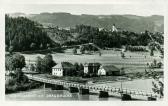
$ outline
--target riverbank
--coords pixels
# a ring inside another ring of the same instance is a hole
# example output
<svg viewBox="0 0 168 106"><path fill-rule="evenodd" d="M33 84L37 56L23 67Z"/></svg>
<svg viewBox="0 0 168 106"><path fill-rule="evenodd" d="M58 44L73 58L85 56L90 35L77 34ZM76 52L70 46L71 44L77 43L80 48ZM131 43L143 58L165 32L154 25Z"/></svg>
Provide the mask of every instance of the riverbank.
<svg viewBox="0 0 168 106"><path fill-rule="evenodd" d="M38 88L43 84L33 81L28 83L22 84L16 85L18 84L10 85L5 85L5 94L16 93L22 91L29 91L30 89L34 89Z"/></svg>

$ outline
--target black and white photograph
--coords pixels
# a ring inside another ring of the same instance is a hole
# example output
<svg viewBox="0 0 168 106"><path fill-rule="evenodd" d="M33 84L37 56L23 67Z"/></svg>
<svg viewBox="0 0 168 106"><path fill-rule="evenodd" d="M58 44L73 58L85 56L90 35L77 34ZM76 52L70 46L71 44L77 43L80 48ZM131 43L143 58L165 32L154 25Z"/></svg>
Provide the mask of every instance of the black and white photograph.
<svg viewBox="0 0 168 106"><path fill-rule="evenodd" d="M131 4L114 3L104 4L58 4L15 4L4 6L5 30L5 42L3 42L5 46L5 69L4 67L5 75L5 101L163 101L164 97L164 47L164 42L165 34L164 30L165 18L165 9L162 3L149 2L151 3Z"/></svg>

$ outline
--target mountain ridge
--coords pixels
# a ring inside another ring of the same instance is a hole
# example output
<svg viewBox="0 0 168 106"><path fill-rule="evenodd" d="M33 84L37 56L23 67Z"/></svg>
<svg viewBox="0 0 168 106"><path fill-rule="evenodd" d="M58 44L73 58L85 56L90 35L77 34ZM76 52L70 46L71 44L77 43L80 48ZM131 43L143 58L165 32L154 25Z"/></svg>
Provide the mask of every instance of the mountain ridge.
<svg viewBox="0 0 168 106"><path fill-rule="evenodd" d="M142 16L134 15L130 14L118 15L98 15L84 14L78 15L65 12L56 12L52 13L46 12L42 12L44 13L36 14L25 14L25 17L29 18L31 20L36 21L46 26L51 24L60 27L64 28L65 27L75 27L75 26L80 24L89 25L96 27L108 29L112 29L111 28L114 23L115 25L123 30L126 30L136 32L142 32L146 30L148 30L152 32L164 32L164 17L160 15ZM14 14L10 14L11 17ZM24 15L22 14L21 14L22 16ZM14 15L15 17L17 16L15 15Z"/></svg>

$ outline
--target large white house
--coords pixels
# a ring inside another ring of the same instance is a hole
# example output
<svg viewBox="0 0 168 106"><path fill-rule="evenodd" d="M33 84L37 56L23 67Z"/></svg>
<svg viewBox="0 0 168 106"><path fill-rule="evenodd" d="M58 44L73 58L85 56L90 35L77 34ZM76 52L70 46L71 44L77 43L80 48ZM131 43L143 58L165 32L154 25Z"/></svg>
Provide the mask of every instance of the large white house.
<svg viewBox="0 0 168 106"><path fill-rule="evenodd" d="M52 68L52 75L58 76L59 77L66 76L70 76L74 74L75 69L73 65L74 64L72 64L68 62L62 62L60 63L59 63L53 67Z"/></svg>
<svg viewBox="0 0 168 106"><path fill-rule="evenodd" d="M61 77L63 76L63 68L61 63L58 64L53 67L52 68L52 75L53 75Z"/></svg>

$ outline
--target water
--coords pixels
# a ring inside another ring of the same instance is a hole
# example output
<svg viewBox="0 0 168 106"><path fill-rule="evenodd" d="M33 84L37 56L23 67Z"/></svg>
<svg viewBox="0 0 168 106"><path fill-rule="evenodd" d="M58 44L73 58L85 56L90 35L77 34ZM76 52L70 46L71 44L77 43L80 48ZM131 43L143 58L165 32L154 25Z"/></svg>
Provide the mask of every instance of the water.
<svg viewBox="0 0 168 106"><path fill-rule="evenodd" d="M52 90L49 88L44 88L46 89L41 88L40 89L36 89L28 91L20 92L6 95L6 100L60 100L58 101L62 100L73 101L73 100L88 101L102 101L100 100L107 101L121 101L121 99L116 97L103 98L99 98L98 95L94 94L88 95L81 95L78 93L70 93L69 91L65 90ZM122 87L124 88L140 90L144 90L148 92L152 92L151 87L152 89L152 79L138 79L140 80L128 81L122 82ZM121 83L119 82L109 83L103 82L105 83L97 84L93 84L93 86L108 86L117 87L121 87ZM116 95L119 96L121 95Z"/></svg>
<svg viewBox="0 0 168 106"><path fill-rule="evenodd" d="M6 95L6 100L33 100L58 100L60 101L64 100L69 101L73 101L74 99L74 101L78 100L83 101L95 101L102 100L111 101L113 100L122 101L118 98L99 98L98 95L81 95L78 93L70 93L69 91L65 90L52 90L49 88L45 88L45 90L41 88L42 89L35 89L30 91L22 92L11 94Z"/></svg>

